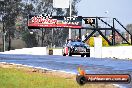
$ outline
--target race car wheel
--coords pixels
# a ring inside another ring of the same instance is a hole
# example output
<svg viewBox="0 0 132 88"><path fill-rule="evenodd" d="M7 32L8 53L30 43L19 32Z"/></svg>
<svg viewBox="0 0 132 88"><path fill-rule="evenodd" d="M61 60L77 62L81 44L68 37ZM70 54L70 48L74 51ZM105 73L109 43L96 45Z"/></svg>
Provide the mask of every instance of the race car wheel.
<svg viewBox="0 0 132 88"><path fill-rule="evenodd" d="M87 52L86 57L90 57L90 53L88 53Z"/></svg>
<svg viewBox="0 0 132 88"><path fill-rule="evenodd" d="M68 50L68 56L72 56L70 47Z"/></svg>
<svg viewBox="0 0 132 88"><path fill-rule="evenodd" d="M63 56L66 56L65 52L64 54L63 52Z"/></svg>
<svg viewBox="0 0 132 88"><path fill-rule="evenodd" d="M84 57L86 55L82 54L81 53L81 57Z"/></svg>

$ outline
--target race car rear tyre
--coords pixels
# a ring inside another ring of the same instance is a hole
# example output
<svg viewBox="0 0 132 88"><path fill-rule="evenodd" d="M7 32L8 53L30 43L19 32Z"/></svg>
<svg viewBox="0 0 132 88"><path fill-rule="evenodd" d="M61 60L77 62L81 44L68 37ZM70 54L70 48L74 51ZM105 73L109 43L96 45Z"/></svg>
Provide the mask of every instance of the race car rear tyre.
<svg viewBox="0 0 132 88"><path fill-rule="evenodd" d="M71 49L68 49L68 56L72 56L71 51Z"/></svg>
<svg viewBox="0 0 132 88"><path fill-rule="evenodd" d="M86 57L90 57L90 53L88 53L87 52Z"/></svg>
<svg viewBox="0 0 132 88"><path fill-rule="evenodd" d="M81 53L81 57L84 57L86 55L82 54Z"/></svg>
<svg viewBox="0 0 132 88"><path fill-rule="evenodd" d="M65 52L64 54L63 52L63 56L66 56Z"/></svg>

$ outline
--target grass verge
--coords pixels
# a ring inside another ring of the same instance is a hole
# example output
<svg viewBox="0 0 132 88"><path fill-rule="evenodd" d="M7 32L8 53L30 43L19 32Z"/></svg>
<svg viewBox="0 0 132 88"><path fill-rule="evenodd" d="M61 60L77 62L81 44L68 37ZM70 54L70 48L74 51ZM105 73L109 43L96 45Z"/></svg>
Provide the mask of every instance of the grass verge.
<svg viewBox="0 0 132 88"><path fill-rule="evenodd" d="M41 71L35 71L29 68L25 68L17 66L13 67L14 66L3 66L2 68L0 64L0 88L116 88L115 86L107 84L87 84L83 86L79 86L76 82L75 79L75 75L73 79L73 77L68 78L68 76L65 78L61 76L57 75L54 74L58 74L60 73L57 73L53 74L55 73L52 73L48 74L40 72Z"/></svg>

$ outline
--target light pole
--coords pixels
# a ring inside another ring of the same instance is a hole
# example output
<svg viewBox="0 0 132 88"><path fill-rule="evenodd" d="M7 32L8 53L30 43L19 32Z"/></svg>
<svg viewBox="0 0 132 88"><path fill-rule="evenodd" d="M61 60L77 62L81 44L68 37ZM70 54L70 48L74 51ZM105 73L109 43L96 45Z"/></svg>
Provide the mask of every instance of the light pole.
<svg viewBox="0 0 132 88"><path fill-rule="evenodd" d="M41 38L42 36L41 40L42 38L41 43L41 47L45 46L44 45L44 31L42 27L42 34Z"/></svg>
<svg viewBox="0 0 132 88"><path fill-rule="evenodd" d="M109 15L109 11L105 11L106 17L108 13ZM105 29L105 37L107 35L107 31ZM106 18L106 22L108 22L107 18Z"/></svg>
<svg viewBox="0 0 132 88"><path fill-rule="evenodd" d="M53 43L54 40L53 39L54 35L53 37L54 33L54 31L52 27L52 36L51 47L52 49L54 42Z"/></svg>
<svg viewBox="0 0 132 88"><path fill-rule="evenodd" d="M72 9L72 0L69 0L70 6L70 21L71 21ZM71 28L69 28L69 39L71 39L71 32L72 32Z"/></svg>

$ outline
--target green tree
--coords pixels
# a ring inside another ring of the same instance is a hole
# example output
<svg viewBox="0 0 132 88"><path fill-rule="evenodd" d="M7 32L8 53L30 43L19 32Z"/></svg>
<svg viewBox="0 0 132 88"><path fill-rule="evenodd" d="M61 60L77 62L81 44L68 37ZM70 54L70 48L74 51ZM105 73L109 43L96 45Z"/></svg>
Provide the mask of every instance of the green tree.
<svg viewBox="0 0 132 88"><path fill-rule="evenodd" d="M26 42L24 43L26 43L28 48L35 47L37 47L38 44L36 38L36 34L34 33L32 34L26 31L24 32L23 33L22 39Z"/></svg>
<svg viewBox="0 0 132 88"><path fill-rule="evenodd" d="M29 32L27 26L27 15L30 14L50 14L54 13L54 15L61 16L69 16L69 9L53 8L53 0L28 0L28 2L26 2L23 0L5 0L4 5L5 3L5 14L4 18L5 22L5 28L7 32L6 38L7 42L10 34L12 38L19 37L23 39L26 43L30 43L26 45L29 46L31 41L29 40L31 39L24 39L29 37L22 32ZM45 31L43 38L41 35L41 39L45 39L44 40L44 46L50 45L52 43L57 46L62 46L64 44L65 40L68 36L68 29L55 28L53 31L50 29L44 29ZM81 0L73 0L72 5L72 15L77 15L77 13L76 4ZM37 31L39 31L36 33L41 33L41 30L38 29ZM34 38L36 39L36 35L37 35L35 32ZM0 8L0 9L4 10L1 8ZM21 18L23 19L18 19ZM53 33L53 38L52 36Z"/></svg>
<svg viewBox="0 0 132 88"><path fill-rule="evenodd" d="M8 50L12 49L11 48L11 41L14 37L15 31L15 19L17 15L21 10L20 6L19 6L21 2L21 0L3 0L5 1L1 3L0 1L0 15L2 12L3 17L2 15L2 18L4 22L4 30L6 34L6 43L8 43Z"/></svg>
<svg viewBox="0 0 132 88"><path fill-rule="evenodd" d="M132 24L128 24L126 27L126 28L132 35Z"/></svg>

